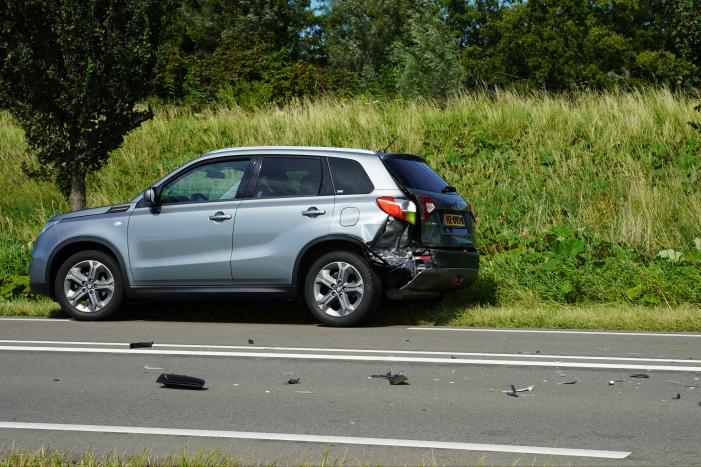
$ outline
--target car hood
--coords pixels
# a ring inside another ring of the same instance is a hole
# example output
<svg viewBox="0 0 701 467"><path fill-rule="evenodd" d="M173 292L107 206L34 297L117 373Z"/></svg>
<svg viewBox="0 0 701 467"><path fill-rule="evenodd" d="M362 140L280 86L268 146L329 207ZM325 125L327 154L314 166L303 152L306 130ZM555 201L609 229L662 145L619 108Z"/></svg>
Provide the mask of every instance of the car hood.
<svg viewBox="0 0 701 467"><path fill-rule="evenodd" d="M123 207L129 204L120 204L118 205L114 205L91 208L84 209L76 211L68 212L57 215L51 218L48 222L63 221L61 220L83 217L93 216L107 213L113 208L117 206Z"/></svg>

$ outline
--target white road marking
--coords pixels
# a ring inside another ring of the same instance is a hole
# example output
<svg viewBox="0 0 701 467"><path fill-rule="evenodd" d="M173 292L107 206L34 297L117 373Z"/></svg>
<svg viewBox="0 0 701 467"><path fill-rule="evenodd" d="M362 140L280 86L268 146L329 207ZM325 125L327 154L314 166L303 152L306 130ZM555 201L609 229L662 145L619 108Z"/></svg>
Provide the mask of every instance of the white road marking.
<svg viewBox="0 0 701 467"><path fill-rule="evenodd" d="M0 321L20 321L43 322L69 322L72 320L68 319L46 318L34 318L26 317L28 318L16 317L0 317Z"/></svg>
<svg viewBox="0 0 701 467"><path fill-rule="evenodd" d="M479 328L460 328L438 327L408 327L407 330L451 331L474 332L516 333L530 333L553 334L568 334L591 335L624 336L668 337L701 337L701 333L694 334L684 333L658 333L636 332L591 331L559 330L523 329L501 329Z"/></svg>
<svg viewBox="0 0 701 467"><path fill-rule="evenodd" d="M633 357L597 356L530 354L496 353L476 352L458 352L436 351L406 350L351 349L345 348L322 348L232 345L167 344L154 344L151 348L187 348L249 350L291 351L298 352L369 353L380 354L457 356L547 359L583 360L604 361L656 362L677 363L701 363L701 360L686 359ZM13 344L77 345L108 346L128 346L130 343L108 342L70 341L19 340L0 339L0 343Z"/></svg>
<svg viewBox="0 0 701 467"><path fill-rule="evenodd" d="M295 434L254 432L163 428L122 426L34 423L10 422L0 422L0 428L11 429L84 432L178 436L260 440L335 444L366 445L436 449L517 453L544 455L615 459L624 459L632 452L617 451L559 448L509 445L485 444L439 441L401 439Z"/></svg>
<svg viewBox="0 0 701 467"><path fill-rule="evenodd" d="M695 372L701 372L701 365L695 366L652 365L550 361L497 360L493 359L440 358L420 357L400 357L388 355L371 356L367 355L345 355L261 352L241 352L177 350L150 350L146 349L63 347L23 346L0 346L0 350L17 351L112 354L147 355L209 356L218 357L265 358L281 359L361 361L373 361L415 363L471 364L480 365L549 367L578 368L649 370Z"/></svg>

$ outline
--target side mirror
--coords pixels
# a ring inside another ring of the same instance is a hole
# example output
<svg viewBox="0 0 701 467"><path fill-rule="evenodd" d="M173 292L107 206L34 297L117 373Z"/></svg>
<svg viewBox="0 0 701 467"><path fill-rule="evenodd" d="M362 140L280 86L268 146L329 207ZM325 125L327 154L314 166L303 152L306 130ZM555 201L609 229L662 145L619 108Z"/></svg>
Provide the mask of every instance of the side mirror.
<svg viewBox="0 0 701 467"><path fill-rule="evenodd" d="M153 187L146 189L143 193L143 199L146 205L150 207L153 207L158 205L158 197L157 197L155 189Z"/></svg>

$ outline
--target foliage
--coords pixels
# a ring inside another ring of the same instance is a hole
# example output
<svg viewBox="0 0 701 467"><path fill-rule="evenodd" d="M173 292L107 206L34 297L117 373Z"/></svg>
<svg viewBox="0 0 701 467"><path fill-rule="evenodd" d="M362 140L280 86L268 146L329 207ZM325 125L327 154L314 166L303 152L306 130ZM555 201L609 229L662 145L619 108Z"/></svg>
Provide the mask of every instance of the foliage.
<svg viewBox="0 0 701 467"><path fill-rule="evenodd" d="M316 11L309 0L166 0L165 29L159 41L157 75L154 83L159 96L200 107L212 101L253 107L264 103L284 104L296 98L312 96L370 94L377 97L407 96L425 98L443 98L457 90L479 89L486 87L567 91L586 89L628 89L652 84L677 89L690 89L701 84L701 19L697 0L574 0L560 3L546 0L327 0L314 3Z"/></svg>
<svg viewBox="0 0 701 467"><path fill-rule="evenodd" d="M697 240L701 235L701 138L686 122L698 119L693 97L662 91L639 93L590 93L568 96L506 92L461 95L443 102L377 102L365 98L291 103L282 109L265 107L250 111L240 107L194 110L175 106L155 107L156 117L128 136L106 166L88 178L90 206L127 201L157 179L188 160L214 148L264 143L382 148L397 134L394 150L420 154L473 203L478 219L477 232L482 253L481 281L468 296L481 303L514 304L614 302L636 304L701 303ZM0 199L0 277L27 274L32 244L47 217L68 208L53 186L17 173L21 162L30 160L21 131L7 114L0 113L0 181L7 192ZM681 253L678 263L657 256L664 249Z"/></svg>
<svg viewBox="0 0 701 467"><path fill-rule="evenodd" d="M171 0L171 7L160 47L156 81L158 91L163 95L185 99L196 104L223 96L225 101L243 102L253 105L297 97L322 90L326 82L311 56L313 52L302 33L314 25L315 19L309 8L309 0Z"/></svg>
<svg viewBox="0 0 701 467"><path fill-rule="evenodd" d="M30 150L36 153L38 164L28 169L31 174L53 177L62 192L70 195L73 210L85 206L85 175L103 166L110 152L120 146L125 134L152 116L149 111L135 110L135 104L149 94L144 83L150 81L154 58L154 48L157 37L157 3L150 0L7 0L0 8L0 106L10 111L24 131Z"/></svg>
<svg viewBox="0 0 701 467"><path fill-rule="evenodd" d="M29 280L29 276L23 275L12 275L0 281L0 295L3 299L24 298L28 297L30 295Z"/></svg>
<svg viewBox="0 0 701 467"><path fill-rule="evenodd" d="M395 42L392 56L397 65L397 72L396 85L399 93L407 97L444 98L460 90L463 75L459 60L458 41L451 37L450 32L445 23L440 10L436 4L429 0L416 1L415 9L410 16L408 23L410 37L408 43Z"/></svg>

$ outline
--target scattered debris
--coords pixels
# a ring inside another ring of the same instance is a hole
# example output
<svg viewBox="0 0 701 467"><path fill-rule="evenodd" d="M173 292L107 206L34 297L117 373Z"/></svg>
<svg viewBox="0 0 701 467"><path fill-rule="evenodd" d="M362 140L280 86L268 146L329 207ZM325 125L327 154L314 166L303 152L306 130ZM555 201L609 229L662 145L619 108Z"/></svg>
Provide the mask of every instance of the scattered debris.
<svg viewBox="0 0 701 467"><path fill-rule="evenodd" d="M389 384L392 385L405 385L409 383L405 382L408 380L408 377L400 373L401 374L395 374L389 377Z"/></svg>
<svg viewBox="0 0 701 467"><path fill-rule="evenodd" d="M146 370L162 370L165 368L157 367L151 367L147 365L145 365L144 368Z"/></svg>
<svg viewBox="0 0 701 467"><path fill-rule="evenodd" d="M689 384L677 381L671 380L669 380L670 383L675 385L683 387L691 390L696 388L696 385Z"/></svg>
<svg viewBox="0 0 701 467"><path fill-rule="evenodd" d="M630 375L631 378L641 378L646 379L644 378L649 378L649 375L648 375L644 373L638 373Z"/></svg>
<svg viewBox="0 0 701 467"><path fill-rule="evenodd" d="M511 389L509 390L502 391L502 392L514 397L519 397L519 393L525 392L529 392L533 391L534 387L533 385L526 387L518 389L516 389L514 385L511 385Z"/></svg>
<svg viewBox="0 0 701 467"><path fill-rule="evenodd" d="M394 373L389 370L386 374L371 375L371 378L383 378L388 379L390 385L408 385L409 383L405 382L409 379L402 373L404 372Z"/></svg>
<svg viewBox="0 0 701 467"><path fill-rule="evenodd" d="M295 393L304 394L313 394L313 392L311 391L295 391Z"/></svg>
<svg viewBox="0 0 701 467"><path fill-rule="evenodd" d="M163 387L186 389L204 389L205 380L198 378L185 375L171 374L162 374L157 378L156 382L163 385Z"/></svg>
<svg viewBox="0 0 701 467"><path fill-rule="evenodd" d="M254 345L252 344L254 344L254 340L249 338L248 340L248 344Z"/></svg>
<svg viewBox="0 0 701 467"><path fill-rule="evenodd" d="M130 347L131 349L138 348L151 348L155 342L151 341L144 341L142 342L136 342L130 343Z"/></svg>
<svg viewBox="0 0 701 467"><path fill-rule="evenodd" d="M301 380L301 378L290 378L289 380L288 378L287 384L290 385L299 384Z"/></svg>
<svg viewBox="0 0 701 467"><path fill-rule="evenodd" d="M678 393L675 397L671 398L674 400L680 400L681 398L681 394Z"/></svg>
<svg viewBox="0 0 701 467"><path fill-rule="evenodd" d="M557 383L560 385L572 385L577 383L579 381L575 380L570 380L572 381L565 381Z"/></svg>
<svg viewBox="0 0 701 467"><path fill-rule="evenodd" d="M54 378L53 380L54 382L58 382L61 380L58 378Z"/></svg>
<svg viewBox="0 0 701 467"><path fill-rule="evenodd" d="M611 386L615 384L617 382L623 382L623 380L610 380L609 382L608 380L608 385Z"/></svg>
<svg viewBox="0 0 701 467"><path fill-rule="evenodd" d="M535 352L536 354L540 354L540 350L536 350Z"/></svg>
<svg viewBox="0 0 701 467"><path fill-rule="evenodd" d="M456 357L451 355L450 358L452 359L456 359Z"/></svg>

